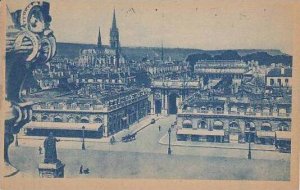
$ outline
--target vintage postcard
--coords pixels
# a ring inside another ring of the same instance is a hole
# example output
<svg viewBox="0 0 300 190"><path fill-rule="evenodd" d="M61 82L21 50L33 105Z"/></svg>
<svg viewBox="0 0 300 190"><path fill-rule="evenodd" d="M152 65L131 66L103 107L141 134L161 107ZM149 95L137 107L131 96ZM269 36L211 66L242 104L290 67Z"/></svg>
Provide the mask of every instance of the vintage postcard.
<svg viewBox="0 0 300 190"><path fill-rule="evenodd" d="M1 121L3 163L1 167L1 189L205 189L298 189L299 173L299 117L299 58L298 36L299 1L259 1L227 0L223 1L133 0L112 1L108 0L45 0L1 1Z"/></svg>

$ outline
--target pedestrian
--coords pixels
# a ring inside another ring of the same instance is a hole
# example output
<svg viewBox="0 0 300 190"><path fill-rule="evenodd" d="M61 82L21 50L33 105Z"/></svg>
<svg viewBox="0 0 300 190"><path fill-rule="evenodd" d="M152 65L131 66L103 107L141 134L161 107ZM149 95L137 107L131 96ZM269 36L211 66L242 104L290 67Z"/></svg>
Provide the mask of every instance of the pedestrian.
<svg viewBox="0 0 300 190"><path fill-rule="evenodd" d="M159 131L161 131L161 126L159 124Z"/></svg>
<svg viewBox="0 0 300 190"><path fill-rule="evenodd" d="M113 135L110 140L110 144L114 144L115 142L115 137Z"/></svg>
<svg viewBox="0 0 300 190"><path fill-rule="evenodd" d="M39 154L42 154L42 149L40 145L38 149L39 150Z"/></svg>
<svg viewBox="0 0 300 190"><path fill-rule="evenodd" d="M82 166L81 164L79 173L82 174L83 172L83 164Z"/></svg>

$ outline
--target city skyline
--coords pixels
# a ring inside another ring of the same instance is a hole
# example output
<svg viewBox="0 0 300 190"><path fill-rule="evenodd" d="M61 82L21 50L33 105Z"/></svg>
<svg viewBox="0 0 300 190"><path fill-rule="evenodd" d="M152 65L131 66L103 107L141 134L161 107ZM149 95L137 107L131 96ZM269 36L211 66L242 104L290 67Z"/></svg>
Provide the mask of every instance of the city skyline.
<svg viewBox="0 0 300 190"><path fill-rule="evenodd" d="M109 44L109 32L112 22L113 9L115 8L118 27L120 31L120 38L121 46L132 47L159 47L163 41L164 47L175 48L191 48L208 50L237 49L278 49L285 53L292 54L293 25L288 22L293 16L293 11L290 11L288 3L284 4L277 4L263 3L261 7L257 9L257 4L253 3L246 3L241 1L236 11L231 10L237 7L231 3L234 1L226 1L226 3L218 3L218 7L214 2L208 3L188 1L184 4L171 1L155 2L147 2L147 7L142 7L145 1L121 1L120 3L104 1L99 2L95 1L89 1L89 4L84 4L80 1L70 1L68 0L63 2L51 1L51 7L50 11L53 21L51 24L58 42L90 44L96 44L98 31L100 26L102 39L104 45ZM19 3L8 1L8 7L11 12L22 8ZM179 6L181 7L181 14L175 13ZM28 0L21 3L27 6ZM84 13L89 11L89 15ZM65 16L60 15L65 12Z"/></svg>

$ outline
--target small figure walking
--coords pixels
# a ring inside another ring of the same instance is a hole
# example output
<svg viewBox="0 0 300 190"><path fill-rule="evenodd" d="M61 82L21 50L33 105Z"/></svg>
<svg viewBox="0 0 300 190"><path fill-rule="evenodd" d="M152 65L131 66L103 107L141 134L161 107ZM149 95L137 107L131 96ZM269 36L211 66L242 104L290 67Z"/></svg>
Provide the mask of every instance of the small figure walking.
<svg viewBox="0 0 300 190"><path fill-rule="evenodd" d="M115 137L113 135L110 140L110 144L114 144L115 142Z"/></svg>
<svg viewBox="0 0 300 190"><path fill-rule="evenodd" d="M82 174L83 172L83 164L82 166L81 164L79 173Z"/></svg>
<svg viewBox="0 0 300 190"><path fill-rule="evenodd" d="M158 128L159 130L160 131L161 131L161 127L160 124Z"/></svg>
<svg viewBox="0 0 300 190"><path fill-rule="evenodd" d="M39 150L39 154L42 154L42 147L40 145L38 149Z"/></svg>

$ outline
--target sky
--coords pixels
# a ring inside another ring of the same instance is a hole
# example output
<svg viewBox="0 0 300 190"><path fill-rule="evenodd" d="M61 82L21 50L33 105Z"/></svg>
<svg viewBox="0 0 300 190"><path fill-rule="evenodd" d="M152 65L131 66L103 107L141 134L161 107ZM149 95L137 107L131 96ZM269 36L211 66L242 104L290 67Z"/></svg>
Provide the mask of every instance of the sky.
<svg viewBox="0 0 300 190"><path fill-rule="evenodd" d="M220 1L212 0L208 1L200 0L187 0L183 1L173 0L100 0L51 0L50 5L50 13L53 19L51 25L58 42L68 42L77 43L96 44L99 27L101 28L102 40L103 44L109 44L109 31L111 26L113 10L115 7L117 20L117 25L119 29L121 46L131 46L138 47L142 46L155 47L161 46L161 42L166 47L195 48L207 50L222 49L279 49L286 53L292 53L293 31L293 21L295 10L291 9L290 1L267 1L263 3L262 1L230 0ZM27 5L29 1L6 0L10 11L23 8Z"/></svg>

